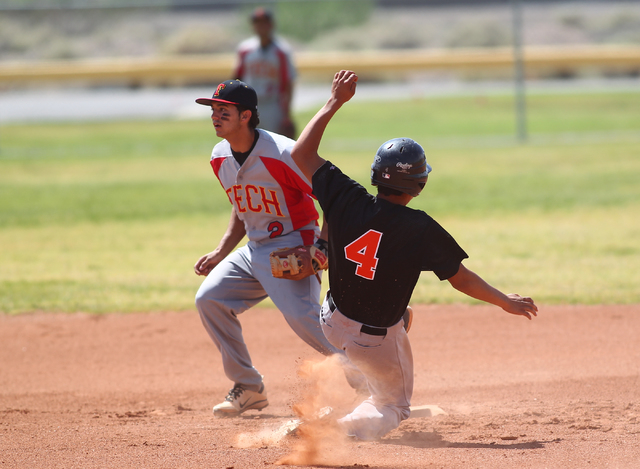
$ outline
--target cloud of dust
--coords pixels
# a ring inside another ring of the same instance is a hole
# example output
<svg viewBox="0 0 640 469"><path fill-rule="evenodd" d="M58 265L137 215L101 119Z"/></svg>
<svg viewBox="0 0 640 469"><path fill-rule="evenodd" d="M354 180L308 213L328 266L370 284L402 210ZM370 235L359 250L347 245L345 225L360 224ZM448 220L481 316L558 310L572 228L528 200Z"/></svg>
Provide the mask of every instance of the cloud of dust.
<svg viewBox="0 0 640 469"><path fill-rule="evenodd" d="M287 434L283 431L281 431L277 428L266 428L257 433L243 433L237 436L236 447L241 448L257 448L266 446L277 445Z"/></svg>
<svg viewBox="0 0 640 469"><path fill-rule="evenodd" d="M300 366L299 374L305 381L308 386L299 403L294 404L294 411L303 421L296 434L298 440L294 446L293 452L277 461L276 465L300 465L323 464L341 465L349 456L349 452L346 435L336 422L338 418L343 416L345 412L338 410L345 407L353 407L354 391L347 385L338 355L334 355L319 362L306 361ZM319 411L328 405L334 410L330 415L318 418Z"/></svg>

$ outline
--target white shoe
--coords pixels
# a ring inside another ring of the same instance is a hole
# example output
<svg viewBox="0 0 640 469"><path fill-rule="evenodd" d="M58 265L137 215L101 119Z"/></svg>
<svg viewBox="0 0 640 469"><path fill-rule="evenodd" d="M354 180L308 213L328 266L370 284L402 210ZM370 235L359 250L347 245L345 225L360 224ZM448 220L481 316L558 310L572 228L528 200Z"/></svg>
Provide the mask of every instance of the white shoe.
<svg viewBox="0 0 640 469"><path fill-rule="evenodd" d="M407 308L403 316L404 325L403 326L406 332L407 333L408 333L411 327L413 319L413 311L411 307L407 305Z"/></svg>
<svg viewBox="0 0 640 469"><path fill-rule="evenodd" d="M235 417L248 410L261 410L269 405L267 398L266 392L263 384L258 392L248 390L239 384L232 388L223 402L213 407L214 416L220 418Z"/></svg>

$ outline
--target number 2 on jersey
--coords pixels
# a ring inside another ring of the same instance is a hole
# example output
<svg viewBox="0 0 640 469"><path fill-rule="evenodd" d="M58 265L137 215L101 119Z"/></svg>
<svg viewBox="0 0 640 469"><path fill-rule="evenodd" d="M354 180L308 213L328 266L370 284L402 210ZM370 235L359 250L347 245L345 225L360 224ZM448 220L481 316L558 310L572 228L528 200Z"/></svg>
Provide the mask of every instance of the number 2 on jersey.
<svg viewBox="0 0 640 469"><path fill-rule="evenodd" d="M375 271L379 260L376 256L383 233L374 230L370 230L349 244L344 248L346 260L347 259L357 264L355 274L369 280L373 280L375 275Z"/></svg>

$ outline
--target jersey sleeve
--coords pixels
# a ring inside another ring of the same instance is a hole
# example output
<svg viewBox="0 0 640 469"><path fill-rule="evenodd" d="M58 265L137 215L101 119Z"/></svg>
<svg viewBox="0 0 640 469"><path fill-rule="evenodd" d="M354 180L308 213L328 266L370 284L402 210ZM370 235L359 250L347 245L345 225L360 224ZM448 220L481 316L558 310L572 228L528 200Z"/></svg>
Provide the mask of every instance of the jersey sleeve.
<svg viewBox="0 0 640 469"><path fill-rule="evenodd" d="M311 183L297 165L291 156L291 151L295 141L278 134L259 129L260 137L254 149L254 153L258 154L267 168L270 172L275 171L279 174L278 181L281 185L308 195L312 195ZM271 174L276 178L275 173Z"/></svg>
<svg viewBox="0 0 640 469"><path fill-rule="evenodd" d="M235 68L234 66L233 78L239 80L243 80L245 75L245 58L248 52L248 51L239 50L237 53Z"/></svg>
<svg viewBox="0 0 640 469"><path fill-rule="evenodd" d="M316 197L328 221L332 218L334 212L334 208L348 206L353 197L359 194L369 194L362 186L345 175L334 165L330 161L326 161L321 167L317 169L312 178L313 195Z"/></svg>
<svg viewBox="0 0 640 469"><path fill-rule="evenodd" d="M439 224L425 214L429 218L429 222L426 227L423 233L424 244L422 244L421 261L421 270L426 271L433 271L440 280L445 280L455 275L458 271L461 262L468 257L467 253L462 249L451 235Z"/></svg>
<svg viewBox="0 0 640 469"><path fill-rule="evenodd" d="M289 168L291 176L288 181L292 186L309 195L312 195L312 185L311 183L297 165L291 156L292 144L282 152L282 162Z"/></svg>
<svg viewBox="0 0 640 469"><path fill-rule="evenodd" d="M274 41L275 46L278 51L278 55L281 61L282 71L281 79L287 82L293 82L296 78L296 69L293 61L291 48L287 42L278 36Z"/></svg>
<svg viewBox="0 0 640 469"><path fill-rule="evenodd" d="M238 46L236 52L236 62L234 67L233 76L234 79L244 80L246 75L246 58L249 53L256 47L256 38L252 37L241 42Z"/></svg>

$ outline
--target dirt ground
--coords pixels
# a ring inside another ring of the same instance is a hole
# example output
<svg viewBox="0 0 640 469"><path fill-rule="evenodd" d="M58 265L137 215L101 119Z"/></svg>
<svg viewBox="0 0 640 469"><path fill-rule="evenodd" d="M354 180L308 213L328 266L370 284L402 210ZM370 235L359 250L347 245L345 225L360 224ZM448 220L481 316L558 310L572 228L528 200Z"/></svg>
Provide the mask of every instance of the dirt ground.
<svg viewBox="0 0 640 469"><path fill-rule="evenodd" d="M13 317L0 316L0 468L265 468L297 453L310 442L300 435L276 438L274 431L293 417L293 406L305 399L311 385L297 370L320 357L292 333L277 310L257 309L243 315L244 333L256 366L264 375L271 405L261 412L251 411L236 419L214 419L210 408L223 399L231 385L222 372L219 354L206 334L195 312L93 316L87 315L32 314ZM416 367L413 404L437 404L448 415L409 419L379 442L358 442L335 437L322 439L301 463L307 467L428 468L640 468L640 306L542 306L539 317L532 321L507 315L493 306L415 306L415 320L410 334ZM357 399L339 372L330 379L332 391L339 397L334 414L348 410Z"/></svg>

